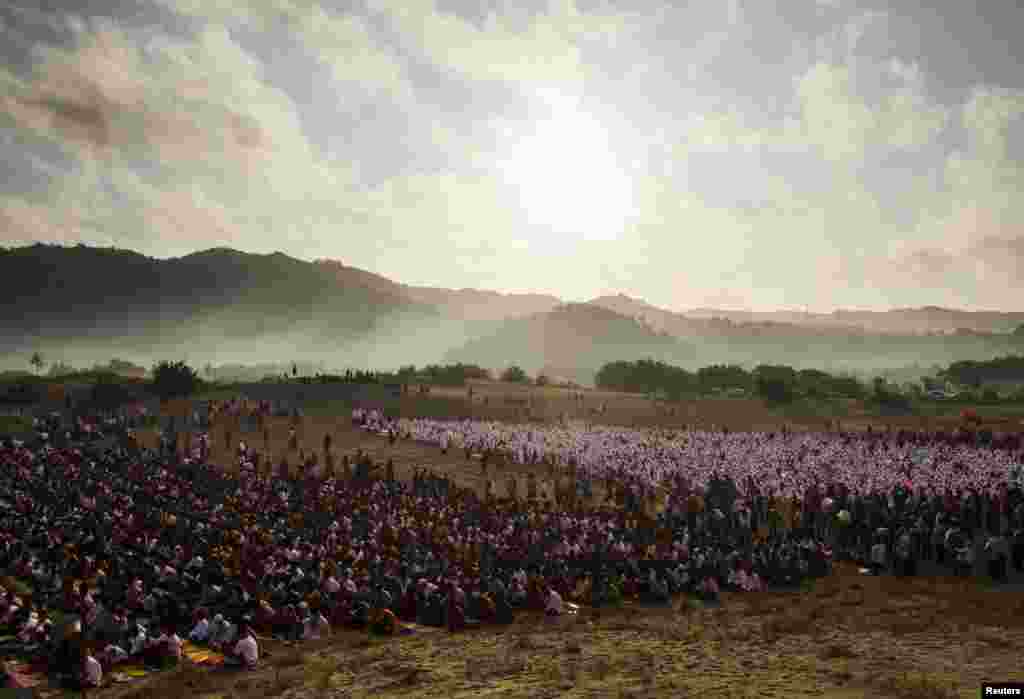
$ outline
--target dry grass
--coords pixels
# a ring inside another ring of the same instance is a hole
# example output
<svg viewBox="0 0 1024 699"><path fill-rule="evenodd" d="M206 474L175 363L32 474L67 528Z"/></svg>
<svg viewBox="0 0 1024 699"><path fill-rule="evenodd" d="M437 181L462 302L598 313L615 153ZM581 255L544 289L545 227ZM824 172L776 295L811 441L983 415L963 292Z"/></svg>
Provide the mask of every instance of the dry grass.
<svg viewBox="0 0 1024 699"><path fill-rule="evenodd" d="M503 697L616 696L653 697L751 696L850 698L857 696L906 698L927 696L952 697L956 691L974 690L984 677L1013 679L1024 632L1009 614L1002 623L979 628L958 623L969 613L957 596L958 588L912 581L894 584L841 573L832 581L806 594L724 595L722 609L692 609L687 613L631 607L582 613L579 622L561 629L550 625L530 614L508 629L484 629L470 634L422 633L371 643L364 633L343 632L313 652L295 647L279 647L261 670L244 676L185 668L136 687L111 689L112 697L179 699L183 696L336 698L396 699L457 697L492 693ZM971 604L1012 606L1013 593L985 591L966 595ZM864 597L859 607L845 607L837 601L851 592ZM950 668L951 676L935 673L934 668Z"/></svg>
<svg viewBox="0 0 1024 699"><path fill-rule="evenodd" d="M875 682L873 686L877 690L884 691L886 695L895 699L919 699L925 697L939 699L957 699L960 695L957 684L942 676L933 673L913 672L906 672L901 675L886 676Z"/></svg>

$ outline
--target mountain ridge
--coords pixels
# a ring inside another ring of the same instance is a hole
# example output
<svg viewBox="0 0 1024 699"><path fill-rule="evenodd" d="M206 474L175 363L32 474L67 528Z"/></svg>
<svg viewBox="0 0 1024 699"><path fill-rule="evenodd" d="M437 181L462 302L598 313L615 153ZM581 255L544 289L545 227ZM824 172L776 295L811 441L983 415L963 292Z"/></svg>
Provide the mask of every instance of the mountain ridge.
<svg viewBox="0 0 1024 699"><path fill-rule="evenodd" d="M497 361L566 368L607 360L661 357L675 362L736 363L778 362L825 365L833 361L941 361L990 358L993 353L1019 350L1023 341L1009 332L1024 324L1024 313L958 311L935 306L885 311L838 311L827 313L709 311L695 315L668 310L622 293L597 297L585 302L567 302L553 295L408 285L333 259L300 260L282 252L250 253L220 246L162 260L127 249L37 244L0 250L0 347L6 354L29 353L44 346L60 351L87 346L109 358L112 346L147 357L170 352L222 356L226 361L276 359L283 353L300 358L344 356L352 366L420 364L450 359L480 363Z"/></svg>

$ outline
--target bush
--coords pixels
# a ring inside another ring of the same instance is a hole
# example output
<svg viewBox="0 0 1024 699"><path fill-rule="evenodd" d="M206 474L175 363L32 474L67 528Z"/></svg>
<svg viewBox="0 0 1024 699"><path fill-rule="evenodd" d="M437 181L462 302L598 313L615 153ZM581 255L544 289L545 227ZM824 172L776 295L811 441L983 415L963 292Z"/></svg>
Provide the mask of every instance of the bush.
<svg viewBox="0 0 1024 699"><path fill-rule="evenodd" d="M528 377L525 371L520 366L513 365L501 373L501 381L515 383L524 383L528 381Z"/></svg>
<svg viewBox="0 0 1024 699"><path fill-rule="evenodd" d="M121 381L113 374L99 375L90 392L90 403L98 410L111 410L119 406L132 401L136 398L136 393Z"/></svg>
<svg viewBox="0 0 1024 699"><path fill-rule="evenodd" d="M770 402L781 403L791 402L795 397L792 387L783 379L758 375L755 381L755 388L757 395Z"/></svg>
<svg viewBox="0 0 1024 699"><path fill-rule="evenodd" d="M182 361L173 362L163 361L154 366L153 373L152 388L157 395L164 399L191 395L200 387L201 383L196 371Z"/></svg>

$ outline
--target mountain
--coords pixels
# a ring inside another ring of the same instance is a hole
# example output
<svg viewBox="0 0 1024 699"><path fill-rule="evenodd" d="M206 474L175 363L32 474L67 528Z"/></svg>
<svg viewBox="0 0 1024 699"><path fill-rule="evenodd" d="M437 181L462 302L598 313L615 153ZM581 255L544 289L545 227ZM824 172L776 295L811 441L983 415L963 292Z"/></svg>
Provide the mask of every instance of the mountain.
<svg viewBox="0 0 1024 699"><path fill-rule="evenodd" d="M438 307L444 315L469 321L498 321L550 311L563 302L554 296L540 294L503 294L498 292L465 288L457 290L440 288L409 286L402 285L403 290L409 297L418 302Z"/></svg>
<svg viewBox="0 0 1024 699"><path fill-rule="evenodd" d="M146 365L158 359L184 359L198 364L319 362L326 368L388 368L460 360L498 369L514 362L533 372L546 368L567 376L573 371L592 372L605 361L651 357L683 365L777 363L834 370L941 364L1024 352L1024 334L1010 334L1024 323L1024 313L979 313L932 307L871 312L841 310L828 314L735 312L706 309L676 313L621 294L566 305L554 296L406 285L334 260L303 261L281 253L251 254L218 247L177 258L157 259L122 249L38 245L0 250L0 352L13 368L25 368L30 352L43 351L48 360L88 366L118 356Z"/></svg>
<svg viewBox="0 0 1024 699"><path fill-rule="evenodd" d="M858 329L863 333L908 335L912 334L951 333L962 330L985 333L1009 333L1024 323L1024 313L1012 312L967 311L930 306L918 308L906 308L877 311L837 310L830 313L811 313L792 311L775 311L769 312L735 311L700 308L686 311L682 314L692 319L709 320L717 318L737 324L752 323L780 323L794 326L847 329Z"/></svg>
<svg viewBox="0 0 1024 699"><path fill-rule="evenodd" d="M680 337L734 337L753 336L762 337L770 335L795 337L828 335L843 336L866 334L862 328L851 324L833 324L817 323L806 319L803 323L791 319L783 320L781 315L772 317L768 314L743 314L735 313L733 318L701 313L694 315L668 311L622 294L612 296L605 296L593 299L589 303L632 317L641 318L655 329Z"/></svg>
<svg viewBox="0 0 1024 699"><path fill-rule="evenodd" d="M690 360L694 356L692 347L669 335L660 333L633 318L593 304L570 303L560 305L549 311L506 321L494 332L486 336L472 339L461 347L446 354L445 361L470 363L497 368L519 365L533 375L547 367L574 368L578 371L594 373L606 362L622 359L650 358L676 363Z"/></svg>
<svg viewBox="0 0 1024 699"><path fill-rule="evenodd" d="M231 346L252 352L258 343L275 337L284 345L322 343L343 346L412 324L419 328L436 324L441 314L435 307L414 301L396 284L381 277L335 263L301 261L278 252L261 256L219 247L166 261L115 248L67 247L40 244L0 251L0 340L6 353L65 343L158 351L177 346L202 351Z"/></svg>

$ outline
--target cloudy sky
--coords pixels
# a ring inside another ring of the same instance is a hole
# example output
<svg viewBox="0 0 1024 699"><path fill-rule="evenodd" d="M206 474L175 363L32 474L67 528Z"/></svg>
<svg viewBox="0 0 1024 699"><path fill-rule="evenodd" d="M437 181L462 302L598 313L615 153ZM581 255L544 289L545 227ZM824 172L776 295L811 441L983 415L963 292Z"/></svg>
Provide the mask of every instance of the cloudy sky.
<svg viewBox="0 0 1024 699"><path fill-rule="evenodd" d="M215 246L334 259L412 284L549 292L574 301L620 291L668 308L876 308L927 305L1019 310L1024 280L1024 77L1021 60L1024 12L1014 0L932 3L801 0L668 3L647 0L74 0L4 0L0 10L0 245L52 242L114 245L165 258Z"/></svg>

